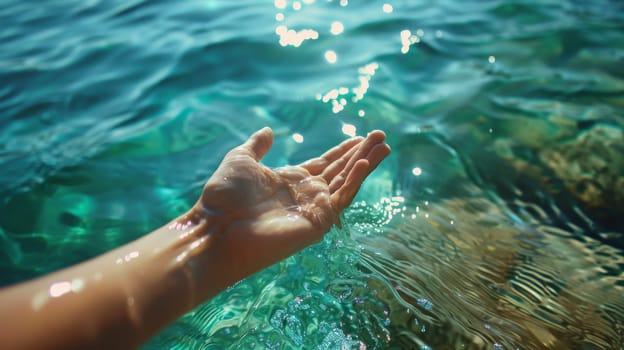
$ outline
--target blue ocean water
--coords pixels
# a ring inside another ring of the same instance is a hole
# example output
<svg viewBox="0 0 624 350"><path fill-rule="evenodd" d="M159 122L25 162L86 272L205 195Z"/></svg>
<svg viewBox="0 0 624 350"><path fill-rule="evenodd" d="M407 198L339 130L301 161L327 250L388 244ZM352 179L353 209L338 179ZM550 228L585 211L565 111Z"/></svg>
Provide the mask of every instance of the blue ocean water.
<svg viewBox="0 0 624 350"><path fill-rule="evenodd" d="M12 284L76 263L140 237L190 207L225 152L258 128L268 125L276 131L276 143L264 162L271 167L301 162L349 136L383 128L394 152L365 185L353 206L345 214L345 228L332 231L324 241L238 284L180 319L147 344L144 349L456 349L576 348L615 349L624 347L624 227L620 218L624 205L624 4L619 1L530 0L356 1L230 1L2 0L0 10L0 285Z"/></svg>

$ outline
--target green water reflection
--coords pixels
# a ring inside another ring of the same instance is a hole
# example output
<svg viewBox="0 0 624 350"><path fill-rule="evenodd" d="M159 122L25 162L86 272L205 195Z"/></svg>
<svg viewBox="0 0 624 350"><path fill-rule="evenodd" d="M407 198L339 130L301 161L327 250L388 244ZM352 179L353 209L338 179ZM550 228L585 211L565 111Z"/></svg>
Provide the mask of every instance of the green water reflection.
<svg viewBox="0 0 624 350"><path fill-rule="evenodd" d="M204 182L226 151L265 124L276 130L275 147L264 161L272 167L302 161L352 134L384 128L394 152L363 188L356 202L345 214L345 229L332 231L323 242L236 285L177 321L146 345L144 349L296 349L621 348L624 343L624 228L620 218L624 205L624 7L619 1L438 1L186 1L51 1L40 3L7 0L0 10L0 131L0 285L8 285L81 261L135 239L186 210L196 199Z"/></svg>

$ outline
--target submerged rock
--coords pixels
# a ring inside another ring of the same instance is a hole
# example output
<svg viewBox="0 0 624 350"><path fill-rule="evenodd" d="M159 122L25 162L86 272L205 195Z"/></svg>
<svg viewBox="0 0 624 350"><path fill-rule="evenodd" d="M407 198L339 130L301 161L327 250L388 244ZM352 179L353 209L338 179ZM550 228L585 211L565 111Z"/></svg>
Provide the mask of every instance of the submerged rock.
<svg viewBox="0 0 624 350"><path fill-rule="evenodd" d="M618 225L619 217L624 211L624 134L620 128L606 124L597 124L573 138L554 144L550 147L539 151L538 156L542 163L561 181L565 187L583 206L588 215L592 218L609 226Z"/></svg>
<svg viewBox="0 0 624 350"><path fill-rule="evenodd" d="M373 277L368 286L379 291L378 298L388 305L390 317L389 329L394 336L393 344L401 344L403 348L414 348L420 341L435 349L490 349L498 344L511 349L519 347L551 349L574 348L616 348L621 345L617 331L624 311L622 301L622 277L611 268L622 263L621 251L590 239L577 240L572 232L546 225L530 225L510 218L509 209L503 204L492 200L477 188L471 188L472 198L446 198L433 202L406 200L400 215L395 215L380 234L356 236L357 242L363 246L361 263L372 276L380 276L387 284L378 284Z"/></svg>
<svg viewBox="0 0 624 350"><path fill-rule="evenodd" d="M504 136L460 147L453 145L441 135L430 133L405 135L397 148L399 165L394 187L395 196L384 203L388 221L378 233L358 236L356 241L363 246L361 263L372 276L380 276L386 283L369 282L369 286L377 289L390 311L389 329L394 336L393 343L405 348L413 348L422 343L435 348L489 349L493 348L621 348L620 327L623 313L620 239L623 231L580 228L580 215L593 225L607 227L623 212L624 139L620 128L597 122L549 141L542 133L540 142L529 142Z"/></svg>

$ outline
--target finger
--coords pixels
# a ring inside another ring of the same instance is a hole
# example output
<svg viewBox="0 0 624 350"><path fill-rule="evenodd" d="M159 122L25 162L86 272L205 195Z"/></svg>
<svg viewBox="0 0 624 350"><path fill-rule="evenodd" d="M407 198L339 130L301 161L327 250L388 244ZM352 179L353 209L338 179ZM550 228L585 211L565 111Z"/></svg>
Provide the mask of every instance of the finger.
<svg viewBox="0 0 624 350"><path fill-rule="evenodd" d="M338 175L334 177L329 184L329 192L332 193L333 193L343 185L346 179L345 176L339 175Z"/></svg>
<svg viewBox="0 0 624 350"><path fill-rule="evenodd" d="M271 147L273 142L273 133L272 129L268 127L264 127L256 132L250 136L246 142L242 145L240 147L248 151L255 160L258 161L264 157Z"/></svg>
<svg viewBox="0 0 624 350"><path fill-rule="evenodd" d="M353 157L356 153L359 147L360 146L352 148L348 151L340 158L335 160L330 164L322 171L321 175L326 181L329 184L334 180L337 175L342 173L349 162Z"/></svg>
<svg viewBox="0 0 624 350"><path fill-rule="evenodd" d="M352 169L344 183L339 189L330 195L330 197L333 207L339 212L340 212L350 205L365 179L370 172L369 168L370 165L367 159L360 159L354 163Z"/></svg>
<svg viewBox="0 0 624 350"><path fill-rule="evenodd" d="M375 170L380 163L390 154L391 150L390 145L385 144L377 144L370 152L366 159L357 161L349 173L346 179L342 179L339 175L336 181L330 184L330 191L333 205L339 212L350 205L353 199L359 190L362 184L371 172Z"/></svg>
<svg viewBox="0 0 624 350"><path fill-rule="evenodd" d="M311 159L301 164L300 166L306 169L312 175L317 175L321 174L326 167L331 164L335 161L340 158L350 150L365 139L361 137L355 137L344 141L340 144L334 147L326 152L321 156L316 158Z"/></svg>
<svg viewBox="0 0 624 350"><path fill-rule="evenodd" d="M356 162L361 159L365 159L375 146L384 142L386 134L379 130L375 130L369 134L365 140L358 146L354 153L350 152L341 158L336 164L332 164L327 170L323 172L323 176L330 185L334 180L334 178L339 177L334 181L339 184L341 180L346 178ZM345 163L341 162L346 159Z"/></svg>
<svg viewBox="0 0 624 350"><path fill-rule="evenodd" d="M358 152L350 160L345 169L347 173L349 172L354 163L360 159L364 159L369 153L372 148L376 145L384 142L386 136L384 132L380 130L374 130L368 134L362 145L358 148Z"/></svg>
<svg viewBox="0 0 624 350"><path fill-rule="evenodd" d="M369 162L369 166L367 175L371 173L381 162L384 159L389 155L391 150L388 144L382 143L383 144L378 144L373 147L368 154L365 159ZM333 193L341 187L345 182L347 177L349 176L348 173L341 172L341 173L336 175L329 183L329 189L330 193Z"/></svg>
<svg viewBox="0 0 624 350"><path fill-rule="evenodd" d="M392 152L390 146L384 143L385 144L379 144L373 147L366 159L369 161L369 165L368 172L369 174L376 169L379 164Z"/></svg>

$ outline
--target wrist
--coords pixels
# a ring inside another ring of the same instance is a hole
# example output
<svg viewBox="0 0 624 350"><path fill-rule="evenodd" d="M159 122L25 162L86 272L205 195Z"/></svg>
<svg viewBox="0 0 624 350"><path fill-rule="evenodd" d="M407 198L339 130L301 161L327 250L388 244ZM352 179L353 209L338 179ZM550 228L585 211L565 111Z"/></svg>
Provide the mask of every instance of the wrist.
<svg viewBox="0 0 624 350"><path fill-rule="evenodd" d="M213 237L216 232L217 218L204 215L194 208L136 242L144 259L138 258L122 265L119 273L123 297L128 300L127 313L131 322L138 332L145 332L147 336L151 336L165 325L191 310L211 296L207 291L205 280L210 278L212 266L206 265L205 260L212 250ZM128 251L135 251L132 245L123 249L122 255Z"/></svg>
<svg viewBox="0 0 624 350"><path fill-rule="evenodd" d="M189 310L215 295L228 286L221 283L217 276L224 267L220 262L222 251L219 247L226 224L222 217L214 211L206 209L199 202L186 213L172 221L163 228L167 237L174 239L163 256L167 263L166 267L175 280L183 280L188 287L188 294Z"/></svg>

